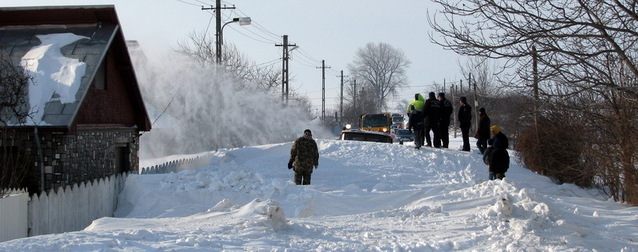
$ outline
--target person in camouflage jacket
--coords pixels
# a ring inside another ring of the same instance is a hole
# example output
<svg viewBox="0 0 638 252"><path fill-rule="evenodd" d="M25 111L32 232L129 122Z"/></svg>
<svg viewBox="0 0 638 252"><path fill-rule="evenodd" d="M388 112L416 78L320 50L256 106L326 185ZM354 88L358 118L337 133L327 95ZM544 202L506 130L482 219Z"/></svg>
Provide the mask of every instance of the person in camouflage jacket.
<svg viewBox="0 0 638 252"><path fill-rule="evenodd" d="M293 144L291 150L291 156L288 163L288 168L293 169L295 173L294 179L296 185L309 185L311 180L311 175L313 171L313 167L317 170L319 157L317 144L312 138L312 134L310 130L306 129L303 136L298 138Z"/></svg>

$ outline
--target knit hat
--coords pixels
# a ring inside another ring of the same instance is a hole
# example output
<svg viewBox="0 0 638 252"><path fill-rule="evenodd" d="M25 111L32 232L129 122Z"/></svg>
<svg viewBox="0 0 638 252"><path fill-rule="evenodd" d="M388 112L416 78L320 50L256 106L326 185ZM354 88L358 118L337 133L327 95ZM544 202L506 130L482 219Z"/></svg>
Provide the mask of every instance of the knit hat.
<svg viewBox="0 0 638 252"><path fill-rule="evenodd" d="M445 96L445 93L441 92L442 93L438 93L438 96L442 98L446 97Z"/></svg>
<svg viewBox="0 0 638 252"><path fill-rule="evenodd" d="M495 125L494 125L490 127L491 131L493 131L493 132L498 134L500 131L500 130L499 126Z"/></svg>
<svg viewBox="0 0 638 252"><path fill-rule="evenodd" d="M460 96L460 101L462 101L464 103L468 102L466 101L466 97L462 96L461 98Z"/></svg>

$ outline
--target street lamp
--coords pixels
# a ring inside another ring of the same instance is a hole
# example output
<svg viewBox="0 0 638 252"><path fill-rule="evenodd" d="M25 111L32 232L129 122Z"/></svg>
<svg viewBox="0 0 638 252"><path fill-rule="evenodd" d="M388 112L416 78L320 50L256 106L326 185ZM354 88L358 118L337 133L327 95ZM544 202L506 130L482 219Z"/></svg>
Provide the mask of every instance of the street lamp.
<svg viewBox="0 0 638 252"><path fill-rule="evenodd" d="M217 49L216 52L217 63L221 65L222 59L221 61L222 56L223 32L224 27L228 24L237 22L241 25L250 25L251 23L251 18L249 17L241 17L239 18L234 18L230 21L227 22L223 25L218 33L216 45Z"/></svg>

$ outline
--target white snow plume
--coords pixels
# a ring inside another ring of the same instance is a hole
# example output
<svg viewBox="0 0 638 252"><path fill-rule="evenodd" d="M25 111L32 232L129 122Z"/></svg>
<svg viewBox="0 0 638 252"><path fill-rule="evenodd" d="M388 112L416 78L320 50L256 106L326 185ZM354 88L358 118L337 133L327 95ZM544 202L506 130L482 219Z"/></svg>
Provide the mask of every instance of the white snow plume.
<svg viewBox="0 0 638 252"><path fill-rule="evenodd" d="M171 60L165 60L161 65L145 64L136 64L136 72L153 126L152 130L143 134L141 138L141 158L152 158L177 154L189 154L225 148L272 143L289 142L301 135L304 129L312 129L315 136L323 136L317 122L311 122L311 116L294 106L283 106L278 95L273 95L262 90L258 91L250 85L233 79L224 70L213 65L206 65L178 56L172 56Z"/></svg>

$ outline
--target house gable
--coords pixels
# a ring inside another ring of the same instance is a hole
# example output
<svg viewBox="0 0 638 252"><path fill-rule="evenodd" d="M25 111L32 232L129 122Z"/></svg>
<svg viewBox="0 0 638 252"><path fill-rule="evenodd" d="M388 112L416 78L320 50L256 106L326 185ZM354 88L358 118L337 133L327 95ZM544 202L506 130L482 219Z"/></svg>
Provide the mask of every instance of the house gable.
<svg viewBox="0 0 638 252"><path fill-rule="evenodd" d="M87 97L81 106L75 122L73 128L118 127L135 127L137 124L136 119L136 111L134 110L136 97L132 95L131 85L124 80L124 76L118 71L117 56L112 52L108 52L102 66L103 74L99 74L94 80L87 93ZM98 82L103 82L97 86Z"/></svg>
<svg viewBox="0 0 638 252"><path fill-rule="evenodd" d="M29 104L30 113L35 115L32 121L9 120L11 126L63 127L72 132L85 124L97 124L130 127L135 127L142 131L150 131L151 125L141 95L131 61L115 10L113 6L70 6L61 7L0 8L0 48L8 52L16 65L24 64L26 55L36 49L43 43L43 36L62 35L71 34L76 35L79 39L60 45L55 49L66 58L78 61L84 72L78 72L79 80L72 90L71 98L60 96L60 90L55 90L52 95L45 93L41 99L31 100ZM122 85L127 92L93 92L94 77L99 73L100 66L106 66L106 84L112 87ZM32 87L37 88L46 86L46 80L36 80ZM118 103L118 109L108 105L108 99ZM106 97L110 95L125 96L127 97ZM128 100L124 104L121 100Z"/></svg>
<svg viewBox="0 0 638 252"><path fill-rule="evenodd" d="M28 103L24 109L29 109L36 116L23 121L13 118L0 127L10 127L16 134L0 144L26 154L29 178L22 182L29 187L31 194L105 177L121 172L133 172L138 169L140 131L149 131L151 127L122 31L113 6L66 6L56 7L0 8L0 50L5 50L15 65L21 67L38 77L29 84L27 97ZM40 100L33 98L32 93L39 94ZM68 71L72 68L78 71Z"/></svg>

